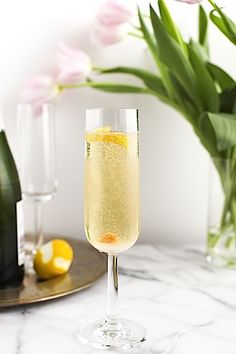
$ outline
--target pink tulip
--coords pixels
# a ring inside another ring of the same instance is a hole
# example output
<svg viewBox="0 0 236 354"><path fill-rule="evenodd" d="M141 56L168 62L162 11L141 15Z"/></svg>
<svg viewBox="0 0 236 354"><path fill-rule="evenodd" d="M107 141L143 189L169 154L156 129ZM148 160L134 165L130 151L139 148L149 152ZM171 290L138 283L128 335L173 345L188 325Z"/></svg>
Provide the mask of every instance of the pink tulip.
<svg viewBox="0 0 236 354"><path fill-rule="evenodd" d="M54 100L58 96L59 92L56 82L55 78L51 76L43 75L39 75L41 76L36 76L31 78L26 84L21 95L21 99L24 103L28 103L32 105L34 113L38 117L42 111L42 107L44 103L48 103Z"/></svg>
<svg viewBox="0 0 236 354"><path fill-rule="evenodd" d="M60 43L60 48L57 54L58 74L58 79L59 83L70 84L74 84L80 82L84 80L88 77L91 72L92 68L92 64L90 59L88 55L82 51L76 48L70 47L63 43Z"/></svg>
<svg viewBox="0 0 236 354"><path fill-rule="evenodd" d="M115 26L109 27L101 25L100 26L97 22L92 29L91 36L92 41L96 44L103 46L114 44L120 41L126 37L129 29L129 27L125 25Z"/></svg>
<svg viewBox="0 0 236 354"><path fill-rule="evenodd" d="M187 3L192 4L197 4L203 1L204 0L176 0L178 1Z"/></svg>
<svg viewBox="0 0 236 354"><path fill-rule="evenodd" d="M96 17L97 21L100 25L103 25L108 27L120 25L126 23L130 21L134 15L134 12L130 5L129 7L127 4L128 1L125 2L120 0L106 0L101 6L98 12Z"/></svg>
<svg viewBox="0 0 236 354"><path fill-rule="evenodd" d="M106 0L101 6L96 16L94 25L92 28L91 37L94 42L100 45L108 45L116 43L120 41L127 35L130 28L130 25L135 13L134 9L123 0Z"/></svg>

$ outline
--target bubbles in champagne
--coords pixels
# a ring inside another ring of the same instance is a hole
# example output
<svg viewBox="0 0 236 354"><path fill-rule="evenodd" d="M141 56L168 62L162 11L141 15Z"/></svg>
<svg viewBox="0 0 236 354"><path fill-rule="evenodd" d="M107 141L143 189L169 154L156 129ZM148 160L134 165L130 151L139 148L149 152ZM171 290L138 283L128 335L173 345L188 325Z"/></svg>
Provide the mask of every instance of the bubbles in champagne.
<svg viewBox="0 0 236 354"><path fill-rule="evenodd" d="M139 206L140 202L139 189L139 171L138 138L137 133L107 132L87 133L85 172L85 225L86 235L90 243L100 251L106 252L112 254L118 253L131 247L137 240L139 233Z"/></svg>

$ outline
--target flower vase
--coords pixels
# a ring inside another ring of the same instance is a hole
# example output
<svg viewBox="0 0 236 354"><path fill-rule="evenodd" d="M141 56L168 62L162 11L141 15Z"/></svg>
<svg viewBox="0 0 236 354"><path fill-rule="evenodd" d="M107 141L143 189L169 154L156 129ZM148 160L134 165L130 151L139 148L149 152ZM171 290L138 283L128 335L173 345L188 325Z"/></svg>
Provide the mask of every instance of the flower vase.
<svg viewBox="0 0 236 354"><path fill-rule="evenodd" d="M208 215L208 226L207 249L207 260L210 264L221 267L236 267L236 159L220 159L216 158L211 160L210 166L209 181Z"/></svg>

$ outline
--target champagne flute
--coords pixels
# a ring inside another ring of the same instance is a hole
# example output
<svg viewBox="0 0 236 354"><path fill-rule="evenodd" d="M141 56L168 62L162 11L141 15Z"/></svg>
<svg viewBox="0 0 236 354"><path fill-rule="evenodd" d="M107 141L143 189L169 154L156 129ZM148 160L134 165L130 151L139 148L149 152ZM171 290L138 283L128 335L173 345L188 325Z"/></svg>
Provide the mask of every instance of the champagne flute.
<svg viewBox="0 0 236 354"><path fill-rule="evenodd" d="M129 349L145 340L146 331L142 326L130 320L118 318L117 300L118 296L118 270L117 266L118 254L130 248L138 240L140 225L139 159L138 111L134 109L91 109L86 111L86 140L84 218L86 236L91 245L100 251L108 254L108 288L107 311L104 319L91 321L81 325L79 336L82 341L98 349Z"/></svg>
<svg viewBox="0 0 236 354"><path fill-rule="evenodd" d="M34 207L34 221L33 242L26 243L26 255L28 256L26 260L26 271L28 274L33 273L33 257L37 249L42 245L44 240L43 231L43 211L42 209L43 203L50 201L55 194L57 189L56 167L55 156L55 130L53 104L43 104L41 116L35 115L33 108L30 104L20 104L18 107L18 140L19 162L19 169L21 184L23 200L32 203Z"/></svg>

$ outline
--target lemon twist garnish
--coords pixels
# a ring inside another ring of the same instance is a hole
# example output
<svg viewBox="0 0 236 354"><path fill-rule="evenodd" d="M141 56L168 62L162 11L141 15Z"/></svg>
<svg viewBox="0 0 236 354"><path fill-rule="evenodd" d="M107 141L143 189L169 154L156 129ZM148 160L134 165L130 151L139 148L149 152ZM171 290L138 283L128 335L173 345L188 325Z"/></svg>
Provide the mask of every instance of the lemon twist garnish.
<svg viewBox="0 0 236 354"><path fill-rule="evenodd" d="M66 241L62 240L53 240L43 245L37 252L34 258L34 268L39 278L44 279L48 279L60 275L65 274L69 269L71 265L73 258L73 251L70 245Z"/></svg>
<svg viewBox="0 0 236 354"><path fill-rule="evenodd" d="M98 132L94 133L87 133L87 142L91 144L92 143L96 143L100 142L107 143L111 143L121 145L125 147L126 149L128 146L128 139L127 135L119 133L115 133L107 132L108 133L102 132Z"/></svg>

